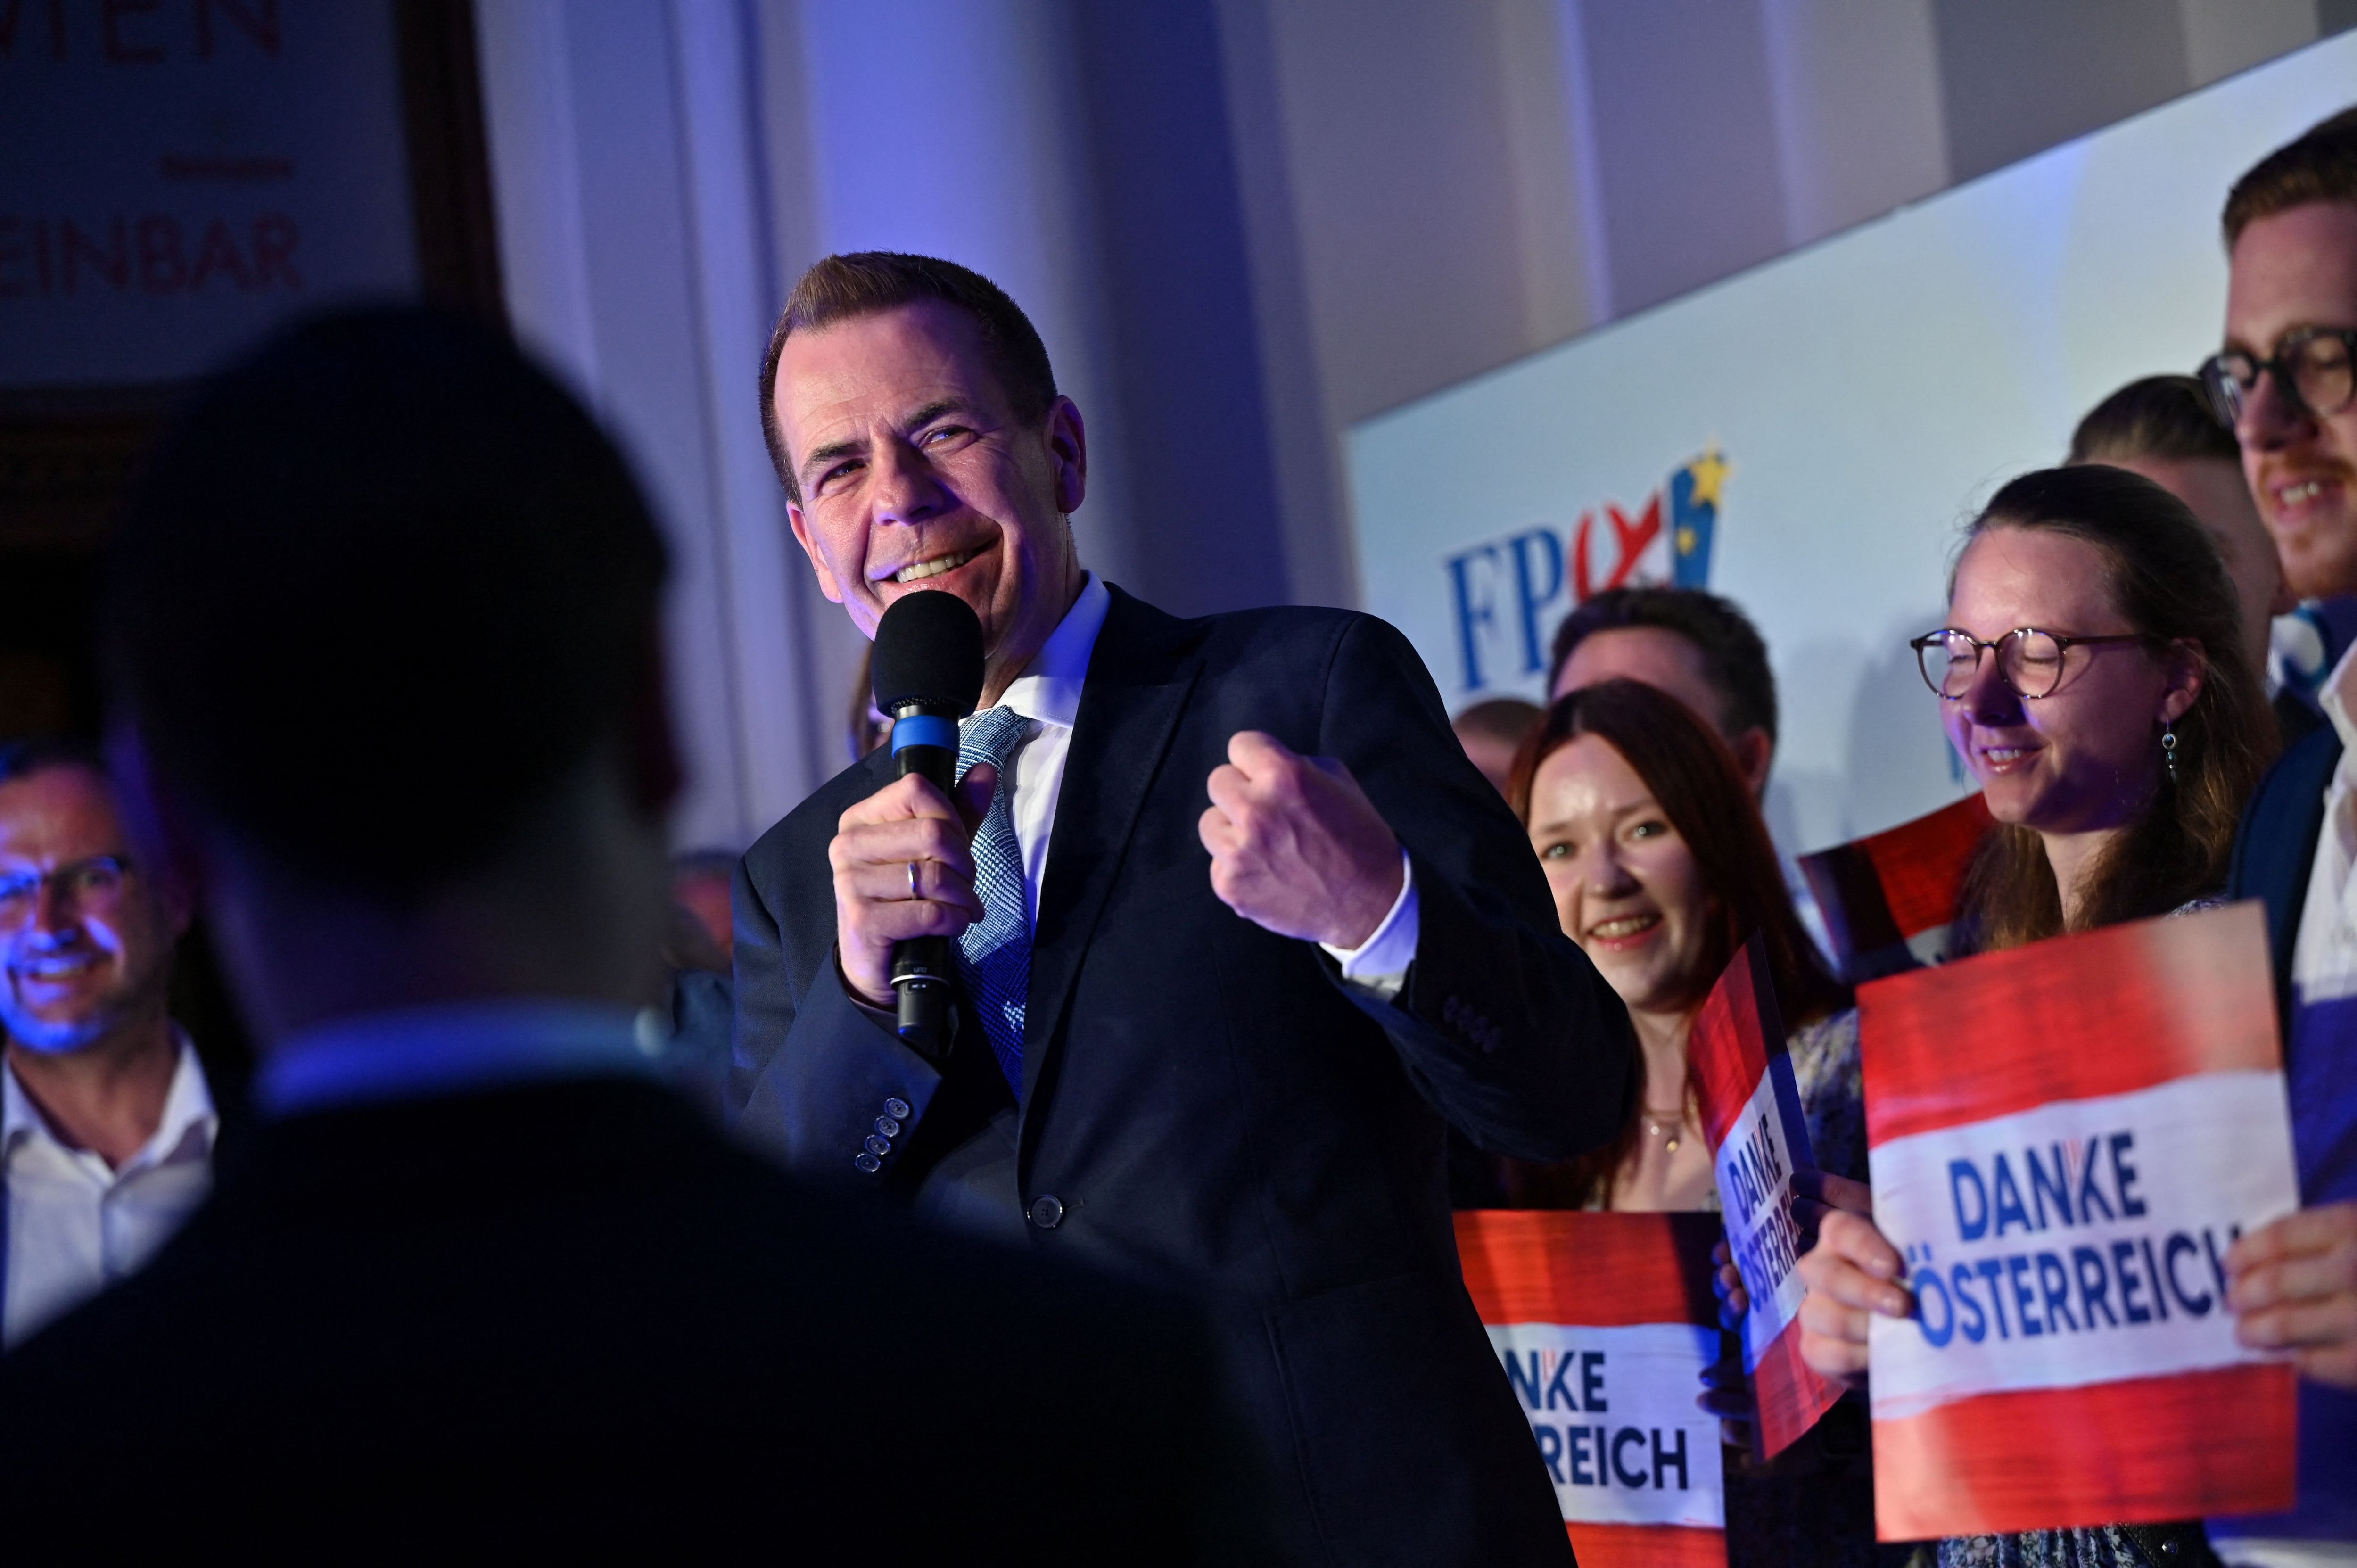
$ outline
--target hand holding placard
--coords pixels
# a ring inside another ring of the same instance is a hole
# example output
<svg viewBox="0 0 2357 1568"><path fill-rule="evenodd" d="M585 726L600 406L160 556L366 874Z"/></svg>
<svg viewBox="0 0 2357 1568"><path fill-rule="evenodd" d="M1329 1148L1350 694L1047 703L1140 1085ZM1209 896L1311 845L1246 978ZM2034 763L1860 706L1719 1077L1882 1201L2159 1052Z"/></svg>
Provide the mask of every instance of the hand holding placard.
<svg viewBox="0 0 2357 1568"><path fill-rule="evenodd" d="M1867 1218L1853 1213L1828 1215L1820 1228L1819 1243L1801 1260L1800 1271L1808 1292L1800 1313L1802 1357L1813 1370L1851 1389L1866 1386L1871 1315L1900 1319L1914 1314L1914 1297L1896 1282L1904 1273L1903 1261Z"/></svg>
<svg viewBox="0 0 2357 1568"><path fill-rule="evenodd" d="M2302 1376L2346 1390L2357 1391L2357 1201L2323 1204L2282 1218L2239 1239L2228 1253L2229 1305L2238 1316L2237 1337L2247 1347L2291 1350L2294 1364Z"/></svg>

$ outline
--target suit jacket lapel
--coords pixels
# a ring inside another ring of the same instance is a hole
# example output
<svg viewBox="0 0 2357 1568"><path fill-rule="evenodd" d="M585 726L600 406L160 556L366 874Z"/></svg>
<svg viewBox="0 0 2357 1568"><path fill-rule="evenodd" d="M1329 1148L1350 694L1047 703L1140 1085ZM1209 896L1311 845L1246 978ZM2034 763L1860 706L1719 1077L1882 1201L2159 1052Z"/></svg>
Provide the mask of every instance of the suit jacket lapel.
<svg viewBox="0 0 2357 1568"><path fill-rule="evenodd" d="M2273 793L2288 798L2289 809L2269 818L2267 846L2274 857L2265 870L2258 890L2266 902L2280 1026L2287 1058L2294 1008L2293 972L2298 928L2305 908L2316 853L2324 823L2324 797L2339 764L2341 747L2330 725L2322 733L2334 737L2329 741L2313 737L2298 745L2283 760L2281 786Z"/></svg>
<svg viewBox="0 0 2357 1568"><path fill-rule="evenodd" d="M1186 647L1186 624L1114 588L1113 604L1093 650L1065 765L1034 934L1025 1033L1024 1075L1027 1109L1054 1042L1080 965L1201 663Z"/></svg>

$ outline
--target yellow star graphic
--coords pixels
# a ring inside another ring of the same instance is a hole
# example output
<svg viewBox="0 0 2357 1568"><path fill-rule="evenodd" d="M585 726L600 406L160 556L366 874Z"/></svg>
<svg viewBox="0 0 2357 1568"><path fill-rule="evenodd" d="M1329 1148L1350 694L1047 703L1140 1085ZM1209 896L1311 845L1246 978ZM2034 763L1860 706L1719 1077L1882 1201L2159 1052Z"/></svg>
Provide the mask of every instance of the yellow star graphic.
<svg viewBox="0 0 2357 1568"><path fill-rule="evenodd" d="M1733 469L1720 456L1715 445L1687 467L1693 480L1691 500L1693 504L1717 507L1720 502L1722 487Z"/></svg>
<svg viewBox="0 0 2357 1568"><path fill-rule="evenodd" d="M1692 528L1683 527L1676 531L1674 543L1675 553L1680 555L1691 554L1695 550L1698 542L1696 533Z"/></svg>

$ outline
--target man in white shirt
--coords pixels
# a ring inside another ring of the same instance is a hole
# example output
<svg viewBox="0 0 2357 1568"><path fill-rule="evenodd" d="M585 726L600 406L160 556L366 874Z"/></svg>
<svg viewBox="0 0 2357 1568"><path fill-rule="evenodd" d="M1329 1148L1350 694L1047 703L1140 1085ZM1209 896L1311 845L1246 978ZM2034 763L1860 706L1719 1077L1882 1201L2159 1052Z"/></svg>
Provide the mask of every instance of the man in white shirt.
<svg viewBox="0 0 2357 1568"><path fill-rule="evenodd" d="M196 1051L167 1014L166 991L175 944L188 921L188 905L144 856L133 854L111 787L93 755L59 743L19 742L0 750L0 1020L8 1036L0 1074L0 1187L5 1187L5 1248L0 1250L0 1337L11 1348L66 1310L140 1266L206 1197L218 1117Z"/></svg>
<svg viewBox="0 0 2357 1568"><path fill-rule="evenodd" d="M2286 1351L2300 1369L2298 1503L2285 1514L2211 1521L2221 1555L2239 1568L2302 1568L2357 1564L2357 658L2344 658L2319 691L2329 724L2291 748L2254 794L2239 829L2229 895L2266 900L2283 1026L2302 1209L2242 1238L2229 1254L2230 1298L2244 1342ZM2357 112L2346 112L2265 158L2237 183L2224 211L2231 270L2224 349L2202 368L2213 400L2233 422L2252 492L2278 549L2290 589L2301 598L2357 592L2357 389L2351 355L2357 339Z"/></svg>

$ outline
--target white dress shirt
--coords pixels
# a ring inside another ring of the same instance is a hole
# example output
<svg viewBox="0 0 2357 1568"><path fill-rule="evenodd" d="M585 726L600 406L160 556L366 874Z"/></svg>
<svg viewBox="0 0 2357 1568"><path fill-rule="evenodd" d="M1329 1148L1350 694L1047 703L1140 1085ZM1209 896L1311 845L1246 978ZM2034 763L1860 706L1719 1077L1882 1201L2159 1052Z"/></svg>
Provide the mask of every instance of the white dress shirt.
<svg viewBox="0 0 2357 1568"><path fill-rule="evenodd" d="M2348 1568L2357 1562L2357 1545L2322 1541L2227 1538L2214 1541L2213 1546L2227 1568Z"/></svg>
<svg viewBox="0 0 2357 1568"><path fill-rule="evenodd" d="M2324 816L2296 937L2292 977L2296 1002L2324 1002L2357 994L2357 647L2352 647L2319 690L2319 706L2342 740L2343 749L2326 791Z"/></svg>
<svg viewBox="0 0 2357 1568"><path fill-rule="evenodd" d="M210 1161L218 1122L201 1067L188 1038L177 1031L178 1057L157 1129L145 1144L117 1170L91 1151L70 1147L57 1137L11 1068L0 1062L0 1163L7 1201L4 1303L0 1303L0 1339L12 1348L52 1319L139 1268L203 1200L210 1187Z"/></svg>
<svg viewBox="0 0 2357 1568"><path fill-rule="evenodd" d="M1093 648L1111 606L1111 595L1101 580L1088 575L1077 600L1023 672L1007 689L999 703L1032 721L1030 738L1015 757L1009 807L1012 827L1023 859L1027 894L1026 921L1036 928L1051 832L1072 733ZM1420 929L1418 905L1407 855L1403 849L1403 885L1383 921L1360 948L1348 950L1319 944L1340 964L1343 977L1388 999L1399 992L1415 954Z"/></svg>

